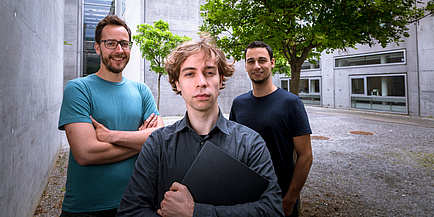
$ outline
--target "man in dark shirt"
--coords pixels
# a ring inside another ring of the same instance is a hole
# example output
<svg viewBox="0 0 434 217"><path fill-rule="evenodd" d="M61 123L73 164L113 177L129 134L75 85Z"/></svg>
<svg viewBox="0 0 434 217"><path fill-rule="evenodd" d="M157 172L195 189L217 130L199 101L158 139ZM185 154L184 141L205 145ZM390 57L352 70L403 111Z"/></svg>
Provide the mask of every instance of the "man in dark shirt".
<svg viewBox="0 0 434 217"><path fill-rule="evenodd" d="M270 155L262 138L254 131L244 126L224 118L218 106L217 100L220 90L224 88L225 82L234 72L233 65L227 63L224 53L213 45L209 44L209 39L206 38L200 42L192 42L182 45L173 51L167 59L165 69L169 75L169 81L174 91L182 96L185 101L187 110L185 117L174 124L156 131L150 136L142 148L133 173L118 210L118 216L209 216L283 216L283 210L280 198L280 192ZM269 184L259 199L250 203L221 206L199 203L194 200L187 187L179 183L183 178L201 148L207 140L215 144L268 180Z"/></svg>
<svg viewBox="0 0 434 217"><path fill-rule="evenodd" d="M303 104L299 97L274 85L271 78L271 69L275 66L272 49L265 42L255 41L248 45L245 51L245 67L252 82L253 90L234 98L229 119L248 126L258 132L266 142L272 158L279 185L282 191L282 203L284 208L285 216L298 216L297 203L297 199L304 184L307 178L313 160L310 137L311 130L306 112ZM294 149L297 154L297 159L294 164L293 153Z"/></svg>

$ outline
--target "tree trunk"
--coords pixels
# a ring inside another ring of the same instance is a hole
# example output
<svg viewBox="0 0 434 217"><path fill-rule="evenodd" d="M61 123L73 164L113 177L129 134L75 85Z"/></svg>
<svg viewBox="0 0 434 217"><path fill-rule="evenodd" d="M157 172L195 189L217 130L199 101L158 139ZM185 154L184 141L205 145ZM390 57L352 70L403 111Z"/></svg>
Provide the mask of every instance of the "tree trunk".
<svg viewBox="0 0 434 217"><path fill-rule="evenodd" d="M157 109L159 112L160 97L160 84L162 73L158 73L159 77L158 75L158 90L157 105Z"/></svg>
<svg viewBox="0 0 434 217"><path fill-rule="evenodd" d="M301 64L296 63L296 61L292 61L290 64L291 68L291 75L290 88L290 92L298 96L299 94L300 78L301 68Z"/></svg>

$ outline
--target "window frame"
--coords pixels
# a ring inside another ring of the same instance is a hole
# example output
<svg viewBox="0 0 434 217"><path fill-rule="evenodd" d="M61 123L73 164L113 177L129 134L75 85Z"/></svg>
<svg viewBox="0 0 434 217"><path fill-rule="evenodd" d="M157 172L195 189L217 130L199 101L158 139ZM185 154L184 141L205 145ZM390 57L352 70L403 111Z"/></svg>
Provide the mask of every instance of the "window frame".
<svg viewBox="0 0 434 217"><path fill-rule="evenodd" d="M302 93L300 92L298 93L300 98L307 97L319 98L319 104L312 103L312 104L303 102L308 105L319 106L323 105L322 104L322 90L321 92L322 86L321 77L317 76L314 77L304 77L300 78L300 82L302 80L308 80L308 88L309 92L307 93ZM285 90L286 89L282 88L282 81L287 82L288 86L286 87L288 88L287 91L290 91L290 83L291 79L290 77L280 78L280 87ZM319 86L318 88L319 92L312 92L312 81L314 80L318 80Z"/></svg>
<svg viewBox="0 0 434 217"><path fill-rule="evenodd" d="M333 61L334 69L353 68L365 67L382 66L399 65L403 65L407 64L406 49L401 49L397 50L393 50L378 52L369 53L352 55L340 56L335 56ZM337 61L347 59L359 57L369 57L379 55L385 55L390 54L399 53L402 52L404 60L401 62L388 63L370 64L359 65L349 66L337 66Z"/></svg>
<svg viewBox="0 0 434 217"><path fill-rule="evenodd" d="M349 104L351 109L364 110L370 111L385 112L391 113L408 114L408 94L407 85L408 87L407 75L405 72L400 74L386 74L364 75L359 75L349 76ZM368 95L368 78L379 77L393 77L396 76L404 76L404 92L405 90L404 96L388 96ZM363 94L352 94L353 86L352 79L359 79L363 78L364 83L364 87ZM372 104L374 102L389 102L390 110L373 109ZM405 111L398 111L392 110L392 102L405 102ZM353 99L355 100L359 99L360 100L365 100L370 102L370 108L368 109L357 107L357 102L353 103Z"/></svg>

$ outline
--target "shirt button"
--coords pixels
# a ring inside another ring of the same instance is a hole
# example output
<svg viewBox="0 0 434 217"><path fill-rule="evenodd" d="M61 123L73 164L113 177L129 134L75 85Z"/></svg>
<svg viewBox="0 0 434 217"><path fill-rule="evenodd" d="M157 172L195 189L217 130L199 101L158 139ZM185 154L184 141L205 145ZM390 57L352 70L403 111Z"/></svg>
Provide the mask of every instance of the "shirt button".
<svg viewBox="0 0 434 217"><path fill-rule="evenodd" d="M204 144L204 142L200 142L200 145L203 146Z"/></svg>

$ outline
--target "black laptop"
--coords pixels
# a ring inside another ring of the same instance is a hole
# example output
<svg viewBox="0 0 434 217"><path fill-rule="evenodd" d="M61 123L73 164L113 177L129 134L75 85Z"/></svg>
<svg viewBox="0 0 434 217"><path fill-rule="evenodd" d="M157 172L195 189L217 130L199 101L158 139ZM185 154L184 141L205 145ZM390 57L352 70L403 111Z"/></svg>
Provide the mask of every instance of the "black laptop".
<svg viewBox="0 0 434 217"><path fill-rule="evenodd" d="M195 202L216 205L233 205L257 201L268 186L268 181L264 178L211 142L207 141L204 145L183 179L181 183L187 186L195 201Z"/></svg>

